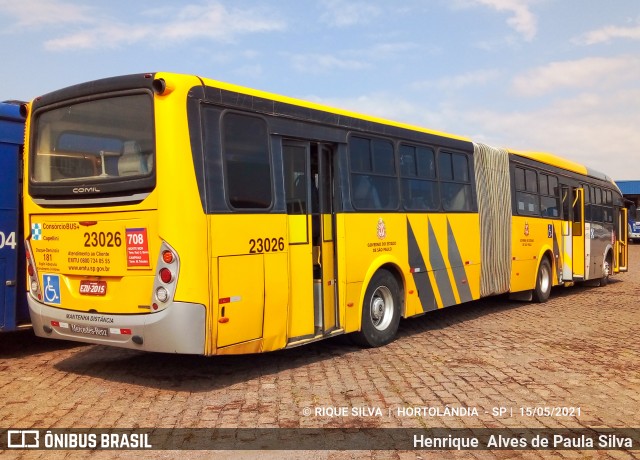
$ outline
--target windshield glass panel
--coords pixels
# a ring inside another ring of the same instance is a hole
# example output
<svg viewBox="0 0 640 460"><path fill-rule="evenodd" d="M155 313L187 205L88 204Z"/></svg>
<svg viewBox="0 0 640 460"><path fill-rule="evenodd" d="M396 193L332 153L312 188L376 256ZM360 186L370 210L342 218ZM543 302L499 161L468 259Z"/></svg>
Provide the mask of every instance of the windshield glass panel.
<svg viewBox="0 0 640 460"><path fill-rule="evenodd" d="M46 111L37 116L35 127L36 135L34 153L32 160L31 179L34 184L109 182L148 177L152 174L154 165L153 116L153 100L149 94L132 94L71 104Z"/></svg>

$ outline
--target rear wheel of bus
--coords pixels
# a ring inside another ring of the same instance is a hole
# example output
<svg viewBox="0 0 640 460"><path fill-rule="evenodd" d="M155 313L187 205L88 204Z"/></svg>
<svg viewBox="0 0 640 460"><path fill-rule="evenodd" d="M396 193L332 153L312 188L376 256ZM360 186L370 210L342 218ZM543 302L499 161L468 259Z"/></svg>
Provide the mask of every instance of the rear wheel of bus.
<svg viewBox="0 0 640 460"><path fill-rule="evenodd" d="M391 272L383 269L374 274L367 288L363 305L361 330L354 334L354 340L360 345L366 347L379 347L392 341L397 333L400 317L400 298L398 282Z"/></svg>
<svg viewBox="0 0 640 460"><path fill-rule="evenodd" d="M533 293L533 297L536 302L542 303L547 301L551 292L552 283L551 266L547 257L544 257L541 262L538 271L535 288Z"/></svg>

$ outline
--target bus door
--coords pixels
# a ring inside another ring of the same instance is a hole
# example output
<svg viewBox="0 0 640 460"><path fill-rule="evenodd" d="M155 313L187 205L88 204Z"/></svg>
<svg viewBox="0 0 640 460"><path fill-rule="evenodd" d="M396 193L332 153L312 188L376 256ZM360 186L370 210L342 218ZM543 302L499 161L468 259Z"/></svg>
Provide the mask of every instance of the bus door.
<svg viewBox="0 0 640 460"><path fill-rule="evenodd" d="M289 341L292 342L326 335L338 327L336 293L333 182L333 171L332 164L334 149L329 145L317 143L283 140L283 157L286 201L289 225L290 283Z"/></svg>
<svg viewBox="0 0 640 460"><path fill-rule="evenodd" d="M573 201L573 195L572 190L568 185L561 184L562 204L562 253L563 251L562 258L563 263L562 272L562 281L568 282L573 281L573 253L572 248L573 246L572 231L573 209L571 205Z"/></svg>
<svg viewBox="0 0 640 460"><path fill-rule="evenodd" d="M585 266L587 266L585 259L585 224L584 201L584 189L580 187L573 188L572 207L573 211L572 216L572 239L573 269L573 280L580 280L585 278Z"/></svg>
<svg viewBox="0 0 640 460"><path fill-rule="evenodd" d="M617 222L617 229L616 233L618 237L615 242L615 252L617 256L614 265L614 272L626 272L628 269L628 225L627 227L628 211L626 208L623 207L618 209Z"/></svg>
<svg viewBox="0 0 640 460"><path fill-rule="evenodd" d="M337 306L337 281L335 259L335 211L334 206L333 147L321 143L318 147L318 171L314 173L312 168L312 178L315 173L315 180L318 184L319 196L319 207L315 225L319 225L320 238L318 242L320 247L319 266L318 273L314 274L314 285L322 284L316 288L317 296L321 296L322 314L322 333L327 334L339 328ZM316 283L317 278L322 283Z"/></svg>
<svg viewBox="0 0 640 460"><path fill-rule="evenodd" d="M563 219L563 257L562 280L567 282L584 279L585 271L585 254L584 193L582 188L578 187L572 187L563 184L561 187L562 193Z"/></svg>

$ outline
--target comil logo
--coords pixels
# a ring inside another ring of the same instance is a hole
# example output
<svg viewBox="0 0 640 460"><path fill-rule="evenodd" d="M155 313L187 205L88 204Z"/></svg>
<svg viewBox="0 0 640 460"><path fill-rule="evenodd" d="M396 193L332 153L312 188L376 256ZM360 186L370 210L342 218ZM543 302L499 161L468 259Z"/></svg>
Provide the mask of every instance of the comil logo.
<svg viewBox="0 0 640 460"><path fill-rule="evenodd" d="M74 193L97 193L102 191L97 187L93 186L94 187L76 187L72 189L73 194Z"/></svg>
<svg viewBox="0 0 640 460"><path fill-rule="evenodd" d="M42 224L38 223L32 223L31 226L31 231L32 239L36 241L42 240Z"/></svg>
<svg viewBox="0 0 640 460"><path fill-rule="evenodd" d="M8 430L7 433L8 438L7 441L7 447L10 449L38 449L40 445L39 438L40 434L38 430Z"/></svg>

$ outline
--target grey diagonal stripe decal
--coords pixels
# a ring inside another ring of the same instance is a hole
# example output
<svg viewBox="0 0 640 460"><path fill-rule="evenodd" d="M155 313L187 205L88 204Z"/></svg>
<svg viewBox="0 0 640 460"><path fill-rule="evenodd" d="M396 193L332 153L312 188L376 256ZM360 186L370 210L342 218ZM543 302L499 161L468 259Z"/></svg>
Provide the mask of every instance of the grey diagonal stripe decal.
<svg viewBox="0 0 640 460"><path fill-rule="evenodd" d="M449 221L447 218L448 244L448 249L449 261L451 265L458 292L459 294L461 303L473 300L471 293L469 284L460 252Z"/></svg>
<svg viewBox="0 0 640 460"><path fill-rule="evenodd" d="M434 270L434 275L441 298L443 307L450 306L456 304L455 298L453 292L442 253L440 250L435 234L431 226L428 227L429 239L429 260L433 270Z"/></svg>
<svg viewBox="0 0 640 460"><path fill-rule="evenodd" d="M408 260L411 268L414 269L418 268L421 271L412 273L415 284L418 291L418 296L422 306L423 311L425 312L437 309L434 291L426 269L424 258L420 250L414 233L408 218L407 219Z"/></svg>

